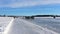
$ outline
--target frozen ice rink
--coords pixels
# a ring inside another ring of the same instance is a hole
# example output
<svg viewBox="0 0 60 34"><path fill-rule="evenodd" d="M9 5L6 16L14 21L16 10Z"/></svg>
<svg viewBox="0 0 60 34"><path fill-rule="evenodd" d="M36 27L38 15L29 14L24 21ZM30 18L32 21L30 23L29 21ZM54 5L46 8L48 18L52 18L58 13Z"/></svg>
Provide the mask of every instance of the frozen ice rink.
<svg viewBox="0 0 60 34"><path fill-rule="evenodd" d="M43 18L36 18L33 20L30 19L30 20L23 19L19 18L15 18L15 19L12 17L0 17L0 34L60 34L60 18L58 18L54 19L50 17L48 18L49 17Z"/></svg>

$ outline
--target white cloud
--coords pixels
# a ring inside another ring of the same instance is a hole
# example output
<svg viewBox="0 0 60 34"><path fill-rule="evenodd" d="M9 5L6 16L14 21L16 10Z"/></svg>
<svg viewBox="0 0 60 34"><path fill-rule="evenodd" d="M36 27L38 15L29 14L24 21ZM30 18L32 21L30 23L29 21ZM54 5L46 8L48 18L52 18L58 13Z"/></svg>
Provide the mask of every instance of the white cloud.
<svg viewBox="0 0 60 34"><path fill-rule="evenodd" d="M24 7L29 6L27 7L31 6L42 5L53 4L60 4L60 0L15 0L15 2L4 5L0 5L0 7L9 7L13 8Z"/></svg>

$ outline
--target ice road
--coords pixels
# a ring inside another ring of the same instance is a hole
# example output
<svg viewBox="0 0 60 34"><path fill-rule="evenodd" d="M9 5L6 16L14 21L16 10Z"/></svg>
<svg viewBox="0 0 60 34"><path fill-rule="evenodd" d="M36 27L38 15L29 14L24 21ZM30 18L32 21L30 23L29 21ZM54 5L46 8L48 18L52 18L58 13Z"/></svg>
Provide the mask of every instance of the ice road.
<svg viewBox="0 0 60 34"><path fill-rule="evenodd" d="M58 33L53 31L46 28L44 28L35 24L32 23L26 20L18 18L17 18L12 21L14 22L10 22L8 26L7 25L5 32L4 30L3 34L60 34ZM8 29L8 30L7 31L7 29Z"/></svg>

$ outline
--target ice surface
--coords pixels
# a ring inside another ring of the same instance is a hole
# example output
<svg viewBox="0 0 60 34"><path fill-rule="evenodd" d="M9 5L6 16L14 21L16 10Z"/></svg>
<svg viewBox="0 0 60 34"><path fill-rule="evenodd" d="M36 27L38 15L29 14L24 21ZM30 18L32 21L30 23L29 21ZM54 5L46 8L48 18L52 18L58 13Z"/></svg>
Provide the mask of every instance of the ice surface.
<svg viewBox="0 0 60 34"><path fill-rule="evenodd" d="M33 22L32 23L36 24L43 27L51 30L56 32L60 34L60 17L56 17L56 19L50 18L44 17L46 18L43 17L39 17L41 18L36 18L33 20L29 20Z"/></svg>
<svg viewBox="0 0 60 34"><path fill-rule="evenodd" d="M33 20L29 20L18 18L15 19L11 17L0 17L0 30L1 28L0 33L1 34L60 34L59 31L60 33L60 18L57 18L55 19L47 17L49 18L46 17L44 18L45 17L40 18L36 18ZM1 33L1 32L2 32L3 33Z"/></svg>
<svg viewBox="0 0 60 34"><path fill-rule="evenodd" d="M4 34L59 34L55 32L47 29L48 28L44 28L42 27L37 25L25 20L18 18L16 18L11 24L10 22L11 25L7 31L9 31L5 33L4 31Z"/></svg>

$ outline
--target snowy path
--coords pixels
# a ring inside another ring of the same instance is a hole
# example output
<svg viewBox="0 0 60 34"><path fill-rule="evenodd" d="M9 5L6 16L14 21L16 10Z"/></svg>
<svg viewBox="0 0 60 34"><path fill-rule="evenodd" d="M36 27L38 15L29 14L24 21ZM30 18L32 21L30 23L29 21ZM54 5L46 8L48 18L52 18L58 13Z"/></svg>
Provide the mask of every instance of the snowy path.
<svg viewBox="0 0 60 34"><path fill-rule="evenodd" d="M59 34L55 32L47 29L48 28L44 28L35 24L29 22L25 20L18 18L16 18L11 24L11 26L9 26L9 31L8 29L6 34ZM5 34L5 33L4 32L4 34Z"/></svg>

